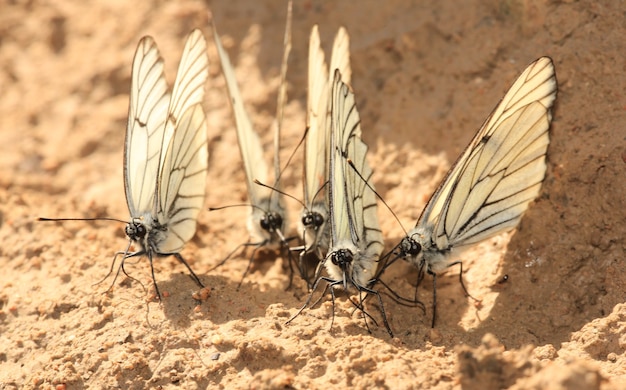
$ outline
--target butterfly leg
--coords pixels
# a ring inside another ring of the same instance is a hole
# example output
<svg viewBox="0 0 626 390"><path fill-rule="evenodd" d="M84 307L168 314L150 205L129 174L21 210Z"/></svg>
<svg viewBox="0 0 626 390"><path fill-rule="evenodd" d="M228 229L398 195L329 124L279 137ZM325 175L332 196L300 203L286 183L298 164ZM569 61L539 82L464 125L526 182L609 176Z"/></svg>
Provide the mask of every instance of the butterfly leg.
<svg viewBox="0 0 626 390"><path fill-rule="evenodd" d="M466 287L462 277L463 273L463 266L462 261L457 261L452 263L447 267L449 268L458 264L460 269L459 274L459 281L463 289L465 295L470 298L477 302L480 302L480 300L476 298L475 298L470 294L469 293Z"/></svg>
<svg viewBox="0 0 626 390"><path fill-rule="evenodd" d="M388 297L398 304L403 306L410 307L420 307L425 314L425 305L421 301L417 300L417 292L414 299L410 299L402 296L394 290L381 279L376 279L372 285L379 283L389 292L384 294L388 296Z"/></svg>
<svg viewBox="0 0 626 390"><path fill-rule="evenodd" d="M367 330L370 335L372 332L367 321L368 317L377 327L379 323L366 311L364 307L364 303L367 298L368 294L365 294L364 298L362 292L359 288L358 294L359 292L359 301L355 302L352 298L349 298L350 303L354 306L353 312L350 314L353 315L358 310L360 313L360 315L364 322Z"/></svg>
<svg viewBox="0 0 626 390"><path fill-rule="evenodd" d="M211 272L221 266L235 254L239 249L243 247L244 249L249 246L254 245L258 245L251 243L247 242L239 245L233 250L222 260L216 265L208 270L208 272Z"/></svg>
<svg viewBox="0 0 626 390"><path fill-rule="evenodd" d="M188 270L189 271L192 278L201 288L205 287L202 283L199 278L194 272L190 266L179 253L175 253L174 256L180 262L185 265Z"/></svg>
<svg viewBox="0 0 626 390"><path fill-rule="evenodd" d="M381 295L378 291L372 289L367 287L359 287L359 293L364 292L366 293L366 297L361 300L361 308L364 314L365 314L369 317L377 324L375 320L369 314L365 312L363 305L364 300L370 295L376 296L379 304L382 318L386 329L389 335L393 338L393 333L388 322ZM422 302L417 302L420 303Z"/></svg>
<svg viewBox="0 0 626 390"><path fill-rule="evenodd" d="M152 278L155 289L157 299L162 302L162 297L158 288L155 276L153 264L153 259L152 254L149 250L147 254L149 260L151 273Z"/></svg>
<svg viewBox="0 0 626 390"><path fill-rule="evenodd" d="M290 290L293 284L293 277L294 273L293 264L295 261L292 256L287 241L284 241L281 246L281 252L286 253L288 260L290 273L289 276L289 281L288 285L285 290L286 291ZM302 271L300 268L299 270L302 275Z"/></svg>
<svg viewBox="0 0 626 390"><path fill-rule="evenodd" d="M428 267L427 273L431 275L433 278L433 294L432 313L432 317L431 328L435 328L436 312L437 303L436 284L436 280L437 276L435 272L431 271Z"/></svg>
<svg viewBox="0 0 626 390"><path fill-rule="evenodd" d="M250 257L246 268L237 287L237 292L240 288L245 278L249 272L252 266L255 256L256 252L263 247L266 243L265 240L264 242L256 244L245 244L246 246L251 245L255 245L255 247Z"/></svg>
<svg viewBox="0 0 626 390"><path fill-rule="evenodd" d="M112 291L116 281L120 273L123 272L128 278L138 282L145 290L145 288L142 283L138 280L132 277L125 271L124 265L126 259L143 255L146 253L145 251L129 252L130 247L133 243L129 243L126 251L119 251L115 253L111 265L110 269L103 279L98 282L94 284L94 286L101 283L109 277L112 273L118 256L122 255L123 256L111 285L109 287L104 293L108 293Z"/></svg>
<svg viewBox="0 0 626 390"><path fill-rule="evenodd" d="M316 281L307 299L303 305L285 324L288 324L292 321L298 316L299 316L304 309L308 307L313 307L318 304L325 294L330 285L331 281L323 277L319 277ZM321 281L326 281L327 283L323 291L321 296L311 306L310 304L314 293L319 285Z"/></svg>
<svg viewBox="0 0 626 390"><path fill-rule="evenodd" d="M247 247L254 246L256 247L251 257L247 267L239 283L238 282L237 291L241 287L242 283L250 268L253 260L254 259L254 255L259 248L265 244L265 242L257 243L253 243L247 242L239 245L233 250L221 261L216 265L214 267L210 268L208 272L210 272L216 269L224 264L237 252L242 248L244 252Z"/></svg>
<svg viewBox="0 0 626 390"><path fill-rule="evenodd" d="M93 284L93 286L97 285L101 283L109 277L113 272L114 267L116 262L119 255L124 255L124 257L126 256L128 252L126 251L119 251L114 254L114 255L109 272L105 275L103 279L98 282ZM119 273L119 268L116 274L116 275L112 284L106 292L110 292L112 288L116 278Z"/></svg>

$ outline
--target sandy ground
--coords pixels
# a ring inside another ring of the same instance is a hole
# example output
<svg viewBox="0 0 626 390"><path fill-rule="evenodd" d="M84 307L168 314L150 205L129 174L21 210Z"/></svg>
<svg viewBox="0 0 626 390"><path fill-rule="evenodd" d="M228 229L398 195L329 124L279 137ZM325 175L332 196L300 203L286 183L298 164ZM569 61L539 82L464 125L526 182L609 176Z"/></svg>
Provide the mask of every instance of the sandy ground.
<svg viewBox="0 0 626 390"><path fill-rule="evenodd" d="M308 33L317 22L327 51L337 27L345 24L352 37L353 82L377 189L407 228L412 226L432 191L511 83L527 64L543 54L554 58L560 87L552 127L548 174L541 193L515 232L486 241L463 254L465 283L479 304L463 295L456 268L438 279L438 324L430 329L432 280L428 279L419 287L419 298L426 303L427 313L384 300L394 337L390 338L383 326L362 320L343 295L337 299L333 326L329 298L285 325L308 296L301 279L288 292L286 262L270 251L259 256L240 290L236 289L249 258L240 254L213 272L207 271L247 238L245 208L201 213L197 235L182 252L212 294L198 306L191 296L198 288L173 257L155 262L158 284L167 295L161 304L150 302L151 280L147 260L128 263L128 272L142 284L121 277L110 294L104 294L112 279L96 284L108 274L113 253L126 247L123 225L113 222L36 223L36 217L128 217L122 181L122 158L132 55L141 36L151 34L165 57L167 75L172 81L186 34L194 27L202 28L209 41L211 72L205 104L209 122L210 163L206 208L245 202L247 198L233 121L206 14L210 8L234 63L248 110L271 155L270 125L274 117L286 6L284 0L235 1L126 2L119 1L3 2L0 6L0 269L0 388L329 388L520 388L617 389L626 387L625 223L626 219L626 29L624 4L619 2L567 1L466 1L462 10L455 1L296 1L282 157L287 158L304 132ZM396 291L410 296L416 272L400 262L389 268L385 278ZM402 237L402 228L386 209L378 209L388 249ZM302 156L299 152L284 177L285 190L299 197ZM300 206L290 203L292 233ZM371 301L367 309L380 324L379 308Z"/></svg>

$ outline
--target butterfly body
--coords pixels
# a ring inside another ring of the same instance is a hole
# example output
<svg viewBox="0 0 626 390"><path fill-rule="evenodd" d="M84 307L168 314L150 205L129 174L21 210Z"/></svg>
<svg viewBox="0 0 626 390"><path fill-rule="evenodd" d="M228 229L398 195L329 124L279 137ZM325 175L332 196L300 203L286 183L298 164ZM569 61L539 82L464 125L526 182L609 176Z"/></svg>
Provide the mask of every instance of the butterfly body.
<svg viewBox="0 0 626 390"><path fill-rule="evenodd" d="M513 84L447 174L428 202L415 226L399 244L399 255L422 271L435 275L460 261L451 261L451 254L501 233L515 228L531 202L538 196L547 169L546 156L549 141L549 129L552 117L551 109L556 97L557 85L554 66L550 58L542 57L529 65Z"/></svg>
<svg viewBox="0 0 626 390"><path fill-rule="evenodd" d="M339 70L335 70L332 91L331 114L331 147L329 191L330 245L324 264L330 277L336 284L346 287L356 287L358 291L366 287L369 281L376 273L377 261L383 249L383 240L377 216L377 204L371 177L373 172L366 160L367 145L361 140L360 118L356 107L354 94L343 81ZM353 162L354 166L349 165L348 159Z"/></svg>
<svg viewBox="0 0 626 390"><path fill-rule="evenodd" d="M274 174L272 182L268 181L268 174L269 170L265 161L263 145L258 134L253 128L252 122L246 110L239 88L233 66L214 25L214 38L234 117L240 153L244 167L249 201L250 211L247 221L247 227L250 238L248 242L240 245L240 247L255 247L254 252L244 273L244 278L250 268L256 251L262 248L273 250L282 250L288 248L288 244L283 232L286 228L287 216L280 184L281 169L279 156L280 146L280 134L282 126L283 110L286 103L286 78L288 58L291 48L291 35L292 3L288 2L287 19L284 41L284 50L280 76L281 80L278 95L276 120L274 124L274 151L273 167ZM213 268L221 266L236 251L234 251ZM289 264L293 274L292 265L290 260Z"/></svg>
<svg viewBox="0 0 626 390"><path fill-rule="evenodd" d="M206 117L201 105L204 95L204 85L208 76L208 61L206 42L200 31L194 30L187 39L174 86L170 94L163 70L163 61L154 40L148 36L141 39L134 57L131 81L130 103L124 153L124 178L126 198L131 218L124 231L133 243L138 244L141 249L135 252L123 252L124 259L146 254L152 264L153 257L173 255L189 269L195 281L202 286L200 281L179 253L183 247L195 234L197 217L204 201L208 155L206 129ZM155 289L159 295L155 280Z"/></svg>

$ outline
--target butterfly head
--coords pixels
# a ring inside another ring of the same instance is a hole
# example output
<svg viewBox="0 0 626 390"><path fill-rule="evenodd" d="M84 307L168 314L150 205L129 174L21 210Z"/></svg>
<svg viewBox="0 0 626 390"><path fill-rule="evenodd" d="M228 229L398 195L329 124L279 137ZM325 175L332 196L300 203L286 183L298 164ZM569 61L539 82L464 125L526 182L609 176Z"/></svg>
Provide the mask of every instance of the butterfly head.
<svg viewBox="0 0 626 390"><path fill-rule="evenodd" d="M126 235L133 241L138 242L143 242L144 239L147 233L147 229L145 223L140 219L134 219L126 225L125 230Z"/></svg>
<svg viewBox="0 0 626 390"><path fill-rule="evenodd" d="M324 224L325 220L323 216L319 213L315 211L307 211L302 217L302 224L305 229L312 229L316 231Z"/></svg>
<svg viewBox="0 0 626 390"><path fill-rule="evenodd" d="M285 243L285 239L283 235L285 220L285 212L279 203L271 205L268 199L258 205L253 205L252 210L247 225L252 239L260 243L270 249L278 249Z"/></svg>
<svg viewBox="0 0 626 390"><path fill-rule="evenodd" d="M415 257L419 255L422 250L422 245L415 239L411 236L407 235L407 236L403 238L399 246L400 254L403 257Z"/></svg>
<svg viewBox="0 0 626 390"><path fill-rule="evenodd" d="M331 253L330 258L331 258L331 262L341 270L343 282L344 289L348 290L348 281L352 280L351 276L351 271L352 265L354 258L354 254L348 249L340 249Z"/></svg>
<svg viewBox="0 0 626 390"><path fill-rule="evenodd" d="M282 229L283 220L282 216L278 213L274 212L267 212L264 216L260 221L260 225L262 229L272 233L276 232Z"/></svg>
<svg viewBox="0 0 626 390"><path fill-rule="evenodd" d="M411 231L403 238L398 247L398 255L405 260L414 265L417 266L423 261L426 251L428 251L430 247L427 240L427 234L423 231L419 229L415 229Z"/></svg>

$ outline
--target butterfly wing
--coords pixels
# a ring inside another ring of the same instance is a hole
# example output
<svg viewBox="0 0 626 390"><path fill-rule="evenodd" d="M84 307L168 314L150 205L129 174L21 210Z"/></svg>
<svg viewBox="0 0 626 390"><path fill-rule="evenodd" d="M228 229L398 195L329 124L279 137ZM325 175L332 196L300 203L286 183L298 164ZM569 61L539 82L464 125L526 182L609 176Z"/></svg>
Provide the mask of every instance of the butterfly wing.
<svg viewBox="0 0 626 390"><path fill-rule="evenodd" d="M208 77L208 64L207 43L202 33L196 29L191 32L187 39L179 65L175 82L173 87L171 100L168 109L168 113L163 142L163 146L161 154L161 162L163 162L170 140L180 121L183 114L193 106L203 102L205 90L205 84Z"/></svg>
<svg viewBox="0 0 626 390"><path fill-rule="evenodd" d="M205 115L201 105L204 98L204 88L208 75L208 58L206 41L200 30L195 30L188 36L182 55L167 114L160 159L161 163L159 177L156 187L157 201L155 205L155 212L160 226L168 226L168 232L157 245L159 253L174 253L180 251L185 242L192 238L195 233L197 216L203 204L208 160L206 125Z"/></svg>
<svg viewBox="0 0 626 390"><path fill-rule="evenodd" d="M283 46L284 46L283 55L281 63L280 84L277 99L277 109L276 118L274 124L275 129L274 136L274 170L275 186L278 187L280 183L279 180L281 174L280 155L280 142L282 126L284 114L284 109L287 99L287 85L286 80L288 65L288 61L291 49L292 1L288 1L288 6L285 32Z"/></svg>
<svg viewBox="0 0 626 390"><path fill-rule="evenodd" d="M157 179L162 149L165 125L170 97L164 73L163 61L155 42L151 37L147 36L140 40L133 60L129 109L129 114L125 139L124 160L124 172L125 192L128 206L132 218L137 218L152 211L154 206L155 184Z"/></svg>
<svg viewBox="0 0 626 390"><path fill-rule="evenodd" d="M553 63L549 58L543 57L528 66L515 82L483 125L429 201L418 222L418 226L434 225L433 240L439 249L473 244L504 231L514 228L531 201L538 195L546 170L545 158L549 141L548 131L551 120L551 108L556 96L557 86Z"/></svg>
<svg viewBox="0 0 626 390"><path fill-rule="evenodd" d="M372 171L366 160L367 146L361 140L360 120L356 106L353 92L342 80L340 72L335 69L332 93L331 110L331 134L330 187L331 253L347 243L356 248L357 252L354 262L352 276L353 282L364 287L376 271L374 265L383 249L382 234L378 223L376 198L371 182ZM349 166L348 159L353 162L354 168Z"/></svg>
<svg viewBox="0 0 626 390"><path fill-rule="evenodd" d="M324 201L324 193L319 191L327 180L327 168L329 144L329 133L326 126L328 107L328 72L324 54L321 46L317 24L312 29L309 42L308 87L307 108L307 133L305 141L304 192L304 197L306 208L311 209L313 200Z"/></svg>
<svg viewBox="0 0 626 390"><path fill-rule="evenodd" d="M268 197L270 190L255 184L254 181L256 179L261 182L267 184L267 177L268 169L264 159L262 145L259 137L254 130L250 119L244 107L242 98L239 90L233 67L227 54L223 47L214 25L214 37L229 95L236 122L237 137L245 170L249 197L252 205L259 205L262 199Z"/></svg>
<svg viewBox="0 0 626 390"><path fill-rule="evenodd" d="M191 239L195 233L197 217L203 205L205 192L208 161L206 118L201 104L196 104L185 111L177 124L166 152L163 164L159 190L161 203L160 208L159 219L167 220L168 232L164 241L160 242L158 249L160 253L176 253L180 251L185 243Z"/></svg>
<svg viewBox="0 0 626 390"><path fill-rule="evenodd" d="M307 124L308 132L305 147L305 205L310 208L314 198L317 194L316 200L322 201L324 196L319 190L327 180L328 149L330 142L329 136L330 130L329 83L333 82L335 69L339 69L343 82L349 85L351 77L349 50L349 37L345 28L341 27L336 35L331 56L331 63L330 67L331 73L330 79L320 41L318 28L316 24L311 31L309 46L309 62L308 79Z"/></svg>
<svg viewBox="0 0 626 390"><path fill-rule="evenodd" d="M339 69L343 82L348 85L351 85L350 47L350 40L348 32L344 27L340 27L335 37L331 54L330 69L330 77L329 82L333 83L335 69Z"/></svg>

